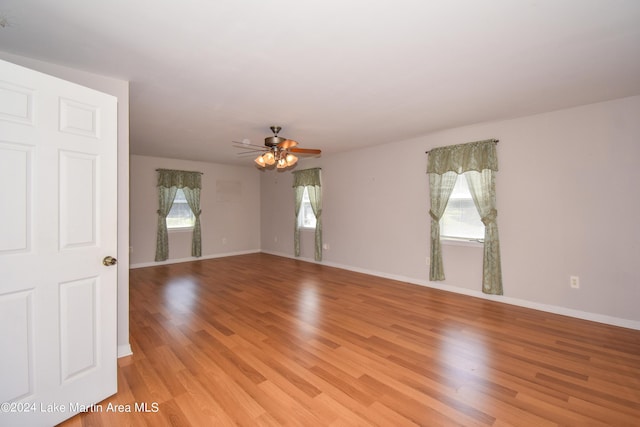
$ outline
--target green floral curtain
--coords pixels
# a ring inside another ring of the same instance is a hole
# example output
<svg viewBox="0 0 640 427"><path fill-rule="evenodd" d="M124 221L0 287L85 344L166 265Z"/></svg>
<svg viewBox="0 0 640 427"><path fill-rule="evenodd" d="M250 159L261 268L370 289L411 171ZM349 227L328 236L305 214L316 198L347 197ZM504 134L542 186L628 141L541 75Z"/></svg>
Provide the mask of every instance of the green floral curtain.
<svg viewBox="0 0 640 427"><path fill-rule="evenodd" d="M474 202L485 227L485 234L483 264L483 293L503 295L496 206L495 199L495 173L498 169L496 149L497 140L491 139L487 140L431 149L429 153L427 171L430 177L431 211L431 257L430 280L444 280L444 271L442 267L442 258L439 239L439 222L456 179L446 178L452 174L465 174Z"/></svg>
<svg viewBox="0 0 640 427"><path fill-rule="evenodd" d="M483 268L483 293L503 295L501 269L501 267L497 219L495 187L495 173L490 169L485 169L481 172L475 171L468 171L464 173L471 194L482 221L485 226Z"/></svg>
<svg viewBox="0 0 640 427"><path fill-rule="evenodd" d="M498 170L496 147L497 140L492 139L480 141L436 148L429 151L427 173L435 173L441 175L449 171L455 172L461 174L467 171L474 170L480 172L485 169L489 169L494 171Z"/></svg>
<svg viewBox="0 0 640 427"><path fill-rule="evenodd" d="M200 217L201 213L200 206L200 188L183 187L183 191L187 202L195 217L192 239L192 246L191 255L194 257L201 257L201 226Z"/></svg>
<svg viewBox="0 0 640 427"><path fill-rule="evenodd" d="M440 235L440 226L439 222L446 208L449 199L458 177L457 173L453 172L447 172L443 174L429 174L430 196L430 202L431 208L429 212L431 218L430 249L430 280L435 281L440 281L445 279L442 258Z"/></svg>
<svg viewBox="0 0 640 427"><path fill-rule="evenodd" d="M316 219L316 223L314 241L314 256L316 261L322 261L322 198L321 185L307 186L311 206Z"/></svg>
<svg viewBox="0 0 640 427"><path fill-rule="evenodd" d="M159 208L157 211L158 216L157 233L157 239L155 261L164 261L168 259L168 233L166 219L170 211L177 192L177 187L161 187L158 188L159 192Z"/></svg>
<svg viewBox="0 0 640 427"><path fill-rule="evenodd" d="M295 212L294 235L294 254L296 257L300 256L300 239L299 220L298 220L303 197L304 191L305 186L294 186L294 208Z"/></svg>
<svg viewBox="0 0 640 427"><path fill-rule="evenodd" d="M322 207L321 184L321 168L314 168L292 172L294 175L294 181L293 185L295 201L294 205L295 213L294 236L294 250L295 256L300 256L300 235L298 221L298 217L305 186L307 189L312 209L316 218L315 238L314 241L315 244L314 257L316 261L322 261Z"/></svg>
<svg viewBox="0 0 640 427"><path fill-rule="evenodd" d="M182 188L187 202L195 217L195 221L192 239L192 256L197 257L201 256L200 192L201 188L201 172L197 172L163 169L158 169L158 179L157 184L159 191L159 207L158 211L157 240L155 261L164 261L168 259L169 252L168 239L168 232L166 222L166 218L170 211L178 188Z"/></svg>
<svg viewBox="0 0 640 427"><path fill-rule="evenodd" d="M157 186L169 188L172 187L182 188L186 187L192 189L201 189L201 180L202 172L195 172L178 170L162 169L157 169L158 175L158 179Z"/></svg>

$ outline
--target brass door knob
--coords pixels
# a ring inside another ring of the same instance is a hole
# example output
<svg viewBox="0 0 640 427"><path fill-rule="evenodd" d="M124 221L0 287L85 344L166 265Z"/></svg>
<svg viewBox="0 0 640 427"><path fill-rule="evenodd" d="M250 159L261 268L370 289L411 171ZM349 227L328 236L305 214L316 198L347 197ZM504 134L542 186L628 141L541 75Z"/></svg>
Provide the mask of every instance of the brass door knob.
<svg viewBox="0 0 640 427"><path fill-rule="evenodd" d="M102 260L103 265L108 266L112 266L116 264L117 263L117 259L113 257L109 256L107 256Z"/></svg>

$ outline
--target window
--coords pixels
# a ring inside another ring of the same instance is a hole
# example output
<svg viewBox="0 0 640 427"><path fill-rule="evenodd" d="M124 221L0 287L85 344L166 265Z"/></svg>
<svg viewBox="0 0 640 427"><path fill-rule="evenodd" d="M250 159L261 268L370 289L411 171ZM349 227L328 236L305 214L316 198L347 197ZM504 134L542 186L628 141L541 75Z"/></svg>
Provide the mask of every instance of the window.
<svg viewBox="0 0 640 427"><path fill-rule="evenodd" d="M195 217L187 202L185 195L182 189L180 187L177 191L172 207L166 219L168 229L193 228L195 223Z"/></svg>
<svg viewBox="0 0 640 427"><path fill-rule="evenodd" d="M444 213L440 221L441 230L441 236L444 238L481 241L484 239L485 227L481 220L469 190L465 175L458 175L454 188Z"/></svg>
<svg viewBox="0 0 640 427"><path fill-rule="evenodd" d="M302 201L298 218L298 226L301 228L307 228L316 229L316 218L311 205L310 201L307 186L304 189Z"/></svg>

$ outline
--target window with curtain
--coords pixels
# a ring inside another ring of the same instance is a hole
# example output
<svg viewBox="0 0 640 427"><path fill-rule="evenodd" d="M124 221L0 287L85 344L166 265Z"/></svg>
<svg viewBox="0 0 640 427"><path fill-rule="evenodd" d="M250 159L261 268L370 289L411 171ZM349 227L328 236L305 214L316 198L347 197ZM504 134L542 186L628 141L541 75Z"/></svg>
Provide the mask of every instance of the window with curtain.
<svg viewBox="0 0 640 427"><path fill-rule="evenodd" d="M184 199L194 218L193 226L192 245L191 255L195 257L201 257L201 230L200 217L201 213L200 206L201 177L202 173L197 172L162 169L158 169L158 179L157 183L159 200L157 234L156 254L155 261L163 261L167 260L169 255L168 228L168 223L167 219L174 206L174 202L179 191L184 195ZM184 204L181 209L184 210Z"/></svg>
<svg viewBox="0 0 640 427"><path fill-rule="evenodd" d="M484 226L479 215L472 196L466 179L457 179L446 207L443 215L440 221L440 227L441 239L446 240L471 241L482 242L484 238Z"/></svg>
<svg viewBox="0 0 640 427"><path fill-rule="evenodd" d="M495 186L495 173L498 169L496 149L497 140L492 139L432 149L429 153L427 171L429 176L431 229L430 242L430 281L445 280L441 248L441 231L440 223L460 175L465 179L476 209L484 227L483 280L483 293L503 295L497 216Z"/></svg>
<svg viewBox="0 0 640 427"><path fill-rule="evenodd" d="M304 229L315 229L317 221L311 205L308 188L304 187L302 199L300 209L298 213L298 227Z"/></svg>
<svg viewBox="0 0 640 427"><path fill-rule="evenodd" d="M166 219L168 230L177 229L192 229L195 223L195 216L188 203L183 189L178 188L171 208Z"/></svg>
<svg viewBox="0 0 640 427"><path fill-rule="evenodd" d="M295 215L294 230L294 253L296 257L300 255L300 227L301 220L300 216L303 204L304 194L308 195L310 207L315 218L314 249L314 258L317 262L322 260L322 203L321 172L320 168L293 171L294 179L293 185L294 193L294 211Z"/></svg>

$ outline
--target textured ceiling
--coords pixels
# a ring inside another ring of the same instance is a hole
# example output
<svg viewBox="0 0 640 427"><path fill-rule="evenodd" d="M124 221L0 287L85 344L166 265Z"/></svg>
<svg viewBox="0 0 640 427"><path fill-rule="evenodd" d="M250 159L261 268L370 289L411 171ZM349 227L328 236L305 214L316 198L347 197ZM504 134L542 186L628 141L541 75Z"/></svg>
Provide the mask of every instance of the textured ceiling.
<svg viewBox="0 0 640 427"><path fill-rule="evenodd" d="M283 126L281 135L298 141L303 148L321 148L325 154L410 138L440 129L491 120L521 116L620 97L640 94L640 0L444 0L440 1L332 0L215 1L197 0L101 0L1 0L0 15L9 24L0 28L0 47L2 51L130 81L130 123L131 153L227 163L252 163L250 158L239 159L230 141L247 139L261 145L272 124Z"/></svg>

